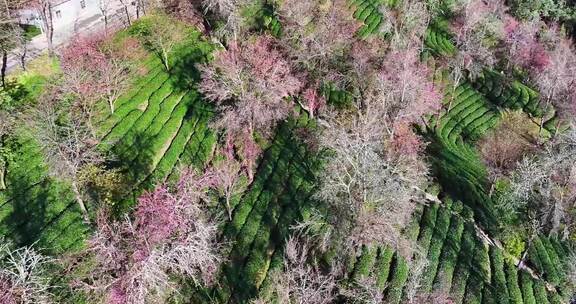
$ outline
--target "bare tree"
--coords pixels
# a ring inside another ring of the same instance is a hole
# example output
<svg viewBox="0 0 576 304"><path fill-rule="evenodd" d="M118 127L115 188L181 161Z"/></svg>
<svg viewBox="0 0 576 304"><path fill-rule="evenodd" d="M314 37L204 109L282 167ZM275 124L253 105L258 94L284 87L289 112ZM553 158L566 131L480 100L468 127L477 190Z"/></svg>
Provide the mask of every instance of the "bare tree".
<svg viewBox="0 0 576 304"><path fill-rule="evenodd" d="M455 41L458 48L458 52L454 58L458 62L451 65L461 66L469 72L469 77L473 79L480 75L482 69L491 67L497 62L494 53L495 42L504 36L503 27L503 21L498 13L505 10L503 7L495 8L491 6L497 2L485 2L478 0L465 0L457 3L456 13L456 17L452 23L452 30L455 34Z"/></svg>
<svg viewBox="0 0 576 304"><path fill-rule="evenodd" d="M421 300L418 295L422 285L422 279L427 271L430 271L429 266L428 268L429 263L426 255L422 254L422 252L420 248L413 250L414 252L413 258L410 261L410 269L407 284L406 282L405 290L406 298L408 303L421 304Z"/></svg>
<svg viewBox="0 0 576 304"><path fill-rule="evenodd" d="M564 37L553 28L548 35L553 36L549 44L551 49L548 53L548 62L542 69L533 71L532 76L540 92L542 97L540 101L545 103L544 108L546 112L552 104L556 109L558 114L570 121L576 112L576 106L574 102L576 99L576 50L570 38ZM544 122L544 117L541 118L541 129ZM556 126L557 131L559 126Z"/></svg>
<svg viewBox="0 0 576 304"><path fill-rule="evenodd" d="M105 30L107 33L108 31L108 25L109 19L108 21L109 12L111 1L109 0L98 0L98 7L104 20Z"/></svg>
<svg viewBox="0 0 576 304"><path fill-rule="evenodd" d="M332 81L338 85L346 80L342 72L343 65L338 59L346 53L352 42L356 41L355 34L361 24L353 18L350 10L344 0L339 0L322 3L318 1L295 0L281 2L278 8L278 13L283 25L283 32L280 42L292 59L292 62L311 77L320 81Z"/></svg>
<svg viewBox="0 0 576 304"><path fill-rule="evenodd" d="M223 153L225 158L217 163L212 169L213 173L215 176L215 182L216 188L224 198L229 220L232 220L232 211L230 202L233 196L240 193L240 179L242 175L242 168L240 163L234 158L233 151L228 151Z"/></svg>
<svg viewBox="0 0 576 304"><path fill-rule="evenodd" d="M538 144L538 128L530 119L527 115L520 111L506 113L498 126L491 131L479 141L479 150L488 167L490 173L493 179L506 175L509 171L514 169L517 164L522 158L535 150Z"/></svg>
<svg viewBox="0 0 576 304"><path fill-rule="evenodd" d="M393 45L405 47L410 46L422 48L421 42L430 21L430 14L427 8L427 4L420 1L415 1L402 1L399 8L394 12L390 13L385 12L385 16L391 19L392 35L393 33L392 42ZM386 10L386 6L382 6L380 11Z"/></svg>
<svg viewBox="0 0 576 304"><path fill-rule="evenodd" d="M95 259L95 266L88 278L80 278L73 284L84 289L97 300L103 298L109 303L125 303L134 304L163 302L166 296L177 290L177 285L172 276L184 276L200 286L205 286L214 284L220 263L224 260L220 254L221 245L216 240L218 224L216 220L208 214L207 207L208 199L207 190L214 185L213 173L199 175L188 169L183 174L173 190L164 184L152 191L144 193L138 200L133 220L127 217L122 221L110 221L105 210L99 214L97 221L98 229L96 234L89 242L87 254Z"/></svg>
<svg viewBox="0 0 576 304"><path fill-rule="evenodd" d="M108 103L111 113L114 113L116 100L127 86L128 82L130 65L127 59L122 54L118 55L111 49L105 47L106 33L94 33L89 37L84 37L78 36L73 39L71 44L66 48L62 50L62 65L63 77L62 90L67 93L71 93L77 98L77 102L86 114L88 119L88 124L93 128L92 123L96 108L96 103L100 101L104 98Z"/></svg>
<svg viewBox="0 0 576 304"><path fill-rule="evenodd" d="M335 218L333 223L346 234L355 245L379 242L401 247L402 239L400 230L410 219L415 206L416 193L412 186L422 186L426 180L426 170L419 165L413 167L414 161L397 159L383 149L385 134L380 119L386 114L374 106L357 114L350 122L330 120L330 127L324 130L321 139L321 145L333 151L334 155L328 161L320 178L322 183L317 196L332 205Z"/></svg>
<svg viewBox="0 0 576 304"><path fill-rule="evenodd" d="M0 79L2 87L6 88L6 74L8 59L8 54L21 43L22 31L18 25L13 11L16 7L17 3L15 0L0 0L0 54L2 62L0 68Z"/></svg>
<svg viewBox="0 0 576 304"><path fill-rule="evenodd" d="M28 122L44 151L52 175L70 182L78 204L86 222L90 221L81 190L81 186L78 182L79 174L84 165L100 163L103 159L97 148L98 141L91 129L87 124L87 118L82 111L66 105L61 99L57 91L49 90L41 98L36 108L32 111Z"/></svg>
<svg viewBox="0 0 576 304"><path fill-rule="evenodd" d="M0 302L8 304L27 303L31 303L46 304L50 303L49 282L45 274L46 264L50 263L51 259L40 254L31 247L25 247L14 250L10 249L10 244L4 242L0 238Z"/></svg>
<svg viewBox="0 0 576 304"><path fill-rule="evenodd" d="M546 147L545 151L536 156L527 157L520 162L517 169L511 174L509 191L499 198L498 206L508 212L528 212L530 216L538 220L544 231L557 233L566 238L575 231L576 221L572 214L576 203L576 169L575 164L576 131L570 129L567 133L561 135Z"/></svg>
<svg viewBox="0 0 576 304"><path fill-rule="evenodd" d="M6 184L5 179L7 171L8 166L8 162L7 157L9 153L8 149L4 146L6 138L11 132L14 124L14 120L12 116L7 112L3 110L0 110L0 191L5 190L6 188Z"/></svg>
<svg viewBox="0 0 576 304"><path fill-rule="evenodd" d="M448 292L444 291L434 291L434 292L427 294L421 294L417 295L413 303L424 304L455 304L456 302L452 299L450 294Z"/></svg>
<svg viewBox="0 0 576 304"><path fill-rule="evenodd" d="M124 10L125 15L127 23L127 24L129 27L132 23L130 13L128 8L130 4L130 1L126 0L119 0Z"/></svg>
<svg viewBox="0 0 576 304"><path fill-rule="evenodd" d="M340 294L346 298L346 303L378 304L384 303L384 293L382 289L377 286L377 283L375 278L371 276L363 278L359 280L355 280L352 285L344 289L340 290Z"/></svg>
<svg viewBox="0 0 576 304"><path fill-rule="evenodd" d="M182 27L176 28L174 27L178 25L171 21L171 19L164 16L153 16L153 22L146 33L141 37L160 57L167 71L169 71L171 67L169 56L175 47L185 39L185 31Z"/></svg>
<svg viewBox="0 0 576 304"><path fill-rule="evenodd" d="M292 237L287 240L285 248L284 265L284 269L273 274L272 290L268 295L264 295L252 303L270 303L272 298L278 299L279 303L321 304L325 304L332 303L336 298L337 277L339 277L338 268L334 266L332 271L324 273L317 267L311 263L312 259L309 253L309 248L306 241Z"/></svg>
<svg viewBox="0 0 576 304"><path fill-rule="evenodd" d="M253 41L240 43L236 41L230 42L227 50L223 50L217 53L214 61L209 65L202 65L200 69L202 73L202 81L200 85L200 91L217 104L223 112L217 124L220 128L225 128L230 133L235 136L247 131L250 136L256 131L266 133L274 127L276 123L288 117L293 107L285 98L298 92L302 87L302 82L294 74L289 63L272 37L266 36L260 36Z"/></svg>
<svg viewBox="0 0 576 304"><path fill-rule="evenodd" d="M163 1L163 5L162 9L171 15L176 17L178 19L193 25L197 28L203 32L207 34L207 30L206 26L204 22L204 18L200 0L166 0L168 1Z"/></svg>
<svg viewBox="0 0 576 304"><path fill-rule="evenodd" d="M247 0L201 0L205 12L209 11L213 13L218 17L225 22L223 27L220 28L215 34L220 37L232 36L232 40L238 40L241 33L242 17L242 7L244 7L250 2Z"/></svg>
<svg viewBox="0 0 576 304"><path fill-rule="evenodd" d="M49 54L52 56L54 55L54 47L53 40L54 36L53 13L53 0L35 0L28 2L28 5L37 12L40 17L42 21L44 31L48 45Z"/></svg>
<svg viewBox="0 0 576 304"><path fill-rule="evenodd" d="M569 254L567 255L565 264L566 266L566 280L571 287L574 288L576 287L576 252L573 247L569 249Z"/></svg>
<svg viewBox="0 0 576 304"><path fill-rule="evenodd" d="M321 185L317 195L331 207L332 223L340 233L355 246L374 242L388 244L394 247L407 249L411 247L401 234L400 230L409 220L427 181L427 168L421 157L423 142L413 131L410 125L418 122L422 114L436 111L439 103L438 94L431 94L425 78L426 70L411 67L415 58L406 53L391 53L386 62L390 62L389 68L383 73L376 72L367 77L362 101L356 101L354 112L343 114L327 111L322 118L326 126L320 136L320 146L333 152L320 176ZM423 78L417 84L414 76Z"/></svg>

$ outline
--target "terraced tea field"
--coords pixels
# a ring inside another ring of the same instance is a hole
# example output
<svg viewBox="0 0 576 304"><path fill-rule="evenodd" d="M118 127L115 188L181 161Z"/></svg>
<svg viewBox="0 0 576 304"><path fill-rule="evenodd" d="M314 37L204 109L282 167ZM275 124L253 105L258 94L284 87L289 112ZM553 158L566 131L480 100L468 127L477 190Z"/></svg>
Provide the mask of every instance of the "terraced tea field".
<svg viewBox="0 0 576 304"><path fill-rule="evenodd" d="M431 51L434 55L439 56L453 56L456 52L456 48L453 42L452 43L452 38L448 28L448 24L447 20L442 19L438 19L430 24L426 31L424 38L424 42L427 49L427 51Z"/></svg>
<svg viewBox="0 0 576 304"><path fill-rule="evenodd" d="M432 204L416 214L415 224L408 228L407 233L416 239L421 254L425 255L428 262L420 281L420 292L433 292L448 293L453 301L458 304L463 303L562 303L562 297L552 288L548 288L551 282L532 277L530 273L516 267L503 251L480 236L472 218L472 210L460 202L445 199L442 205ZM369 276L376 278L377 286L384 293L386 303L402 303L406 300L407 284L410 268L404 257L385 246L361 247L350 269L349 276L351 280Z"/></svg>
<svg viewBox="0 0 576 304"><path fill-rule="evenodd" d="M383 16L378 7L385 2L381 0L349 0L349 5L353 12L353 17L357 20L363 23L357 33L358 37L362 39L367 38L369 35L377 33L381 24L382 24L384 16ZM393 6L393 1L389 4Z"/></svg>
<svg viewBox="0 0 576 304"><path fill-rule="evenodd" d="M209 43L201 41L197 32L175 55L174 66L170 72L166 72L160 60L153 58L148 64L148 73L135 85L133 90L118 100L116 111L103 120L101 129L103 134L102 149L110 152L118 158L118 162L125 170L136 189L147 189L165 180L181 165L189 165L202 166L210 155L216 139L214 133L208 129L208 123L212 115L212 107L203 100L193 86L199 75L193 64L205 61L212 48Z"/></svg>
<svg viewBox="0 0 576 304"><path fill-rule="evenodd" d="M84 239L89 232L89 227L84 223L78 205L70 188L67 184L48 177L48 170L40 147L33 137L23 130L18 137L11 139L10 148L13 152L13 158L8 161L8 167L6 177L6 190L0 192L0 237L4 237L19 245L27 245L36 242L37 246L55 254L78 248L82 245Z"/></svg>
<svg viewBox="0 0 576 304"><path fill-rule="evenodd" d="M213 46L201 40L196 31L175 54L174 67L168 74L158 58L152 55L143 63L146 73L135 80L130 90L116 102L116 109L112 115L105 115L99 124L103 139L100 146L103 152L109 152L117 157L117 163L109 164L114 167L120 165L129 177L135 194L173 176L180 165L202 166L211 155L216 135L207 127L213 111L207 102L202 100L193 85L199 76L193 64L205 60ZM22 135L12 140L10 147L15 157L8 162L7 189L0 192L0 235L12 240L20 246L36 242L39 247L55 252L64 252L81 246L90 228L82 221L81 214L69 186L64 182L48 177L48 169L39 145L31 135ZM25 130L18 133L27 134Z"/></svg>
<svg viewBox="0 0 576 304"><path fill-rule="evenodd" d="M309 215L311 204L310 197L313 191L315 174L318 170L319 162L307 149L305 144L294 135L298 128L313 128L314 121L307 119L306 114L301 114L296 121L292 120L279 126L270 146L264 153L255 178L250 187L234 207L232 221L224 227L224 239L232 242L233 246L229 255L229 262L224 268L224 279L216 293L219 302L243 303L255 296L270 283L269 272L283 266L283 245L290 232L289 227Z"/></svg>
<svg viewBox="0 0 576 304"><path fill-rule="evenodd" d="M467 83L463 83L453 90L449 90L443 101L445 110L437 117L433 117L429 124L428 136L431 141L428 149L435 176L447 192L453 197L463 202L474 210L474 218L484 227L492 232L497 232L498 223L492 202L486 191L488 184L486 170L475 149L471 144L490 129L496 125L500 118L499 111L489 103L485 97Z"/></svg>

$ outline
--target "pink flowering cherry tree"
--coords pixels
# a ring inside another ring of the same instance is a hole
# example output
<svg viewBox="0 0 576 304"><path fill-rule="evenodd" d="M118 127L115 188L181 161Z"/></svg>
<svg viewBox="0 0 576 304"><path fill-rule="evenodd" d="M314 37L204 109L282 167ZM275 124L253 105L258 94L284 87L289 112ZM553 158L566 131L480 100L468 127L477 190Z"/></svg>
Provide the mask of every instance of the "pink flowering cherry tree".
<svg viewBox="0 0 576 304"><path fill-rule="evenodd" d="M217 222L207 214L206 205L208 201L207 190L216 184L214 173L197 174L191 170L184 170L179 181L172 189L164 184L139 196L133 219L127 218L122 221L109 221L106 212L99 215L97 223L98 229L96 234L89 242L89 252L93 253L96 264L92 278L75 284L84 287L98 298L104 298L107 303L142 303L162 301L168 295L176 290L176 284L171 277L175 275L187 278L199 285L212 285L222 260L219 251L221 245L216 242Z"/></svg>
<svg viewBox="0 0 576 304"><path fill-rule="evenodd" d="M243 43L232 41L226 50L216 52L214 62L200 66L202 74L202 80L200 84L200 91L209 99L216 103L222 113L217 125L226 129L233 134L238 134L247 127L250 134L257 130L262 132L268 130L277 122L284 119L290 115L293 106L285 98L300 92L303 83L293 74L290 64L282 53L277 47L273 38L268 36L258 36L254 40Z"/></svg>

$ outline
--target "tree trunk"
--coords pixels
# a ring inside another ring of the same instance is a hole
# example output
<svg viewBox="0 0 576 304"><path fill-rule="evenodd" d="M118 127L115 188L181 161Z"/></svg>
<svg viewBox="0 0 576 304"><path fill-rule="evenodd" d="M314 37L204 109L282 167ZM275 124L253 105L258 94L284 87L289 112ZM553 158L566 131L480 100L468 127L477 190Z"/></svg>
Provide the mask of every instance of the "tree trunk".
<svg viewBox="0 0 576 304"><path fill-rule="evenodd" d="M21 67L23 71L26 71L26 63L27 49L28 43L24 37L22 47L22 52L20 55L20 61Z"/></svg>
<svg viewBox="0 0 576 304"><path fill-rule="evenodd" d="M88 212L81 194L78 188L77 183L78 182L74 181L72 183L72 189L75 195L75 198L80 208L85 223L90 223Z"/></svg>
<svg viewBox="0 0 576 304"><path fill-rule="evenodd" d="M232 212L230 204L230 199L229 195L226 195L226 206L229 220L232 221Z"/></svg>
<svg viewBox="0 0 576 304"><path fill-rule="evenodd" d="M143 0L138 0L138 7L141 7L143 15L146 15L146 11L145 7L144 2Z"/></svg>
<svg viewBox="0 0 576 304"><path fill-rule="evenodd" d="M127 5L124 5L124 8L128 24L129 27L131 25L131 21L128 8Z"/></svg>
<svg viewBox="0 0 576 304"><path fill-rule="evenodd" d="M0 69L0 75L2 87L5 88L6 86L6 73L7 67L8 55L7 51L3 50L2 53L2 65Z"/></svg>
<svg viewBox="0 0 576 304"><path fill-rule="evenodd" d="M164 63L165 66L167 71L169 71L169 67L168 56L165 48L162 48L162 55Z"/></svg>
<svg viewBox="0 0 576 304"><path fill-rule="evenodd" d="M0 159L0 191L4 190L6 189L5 178L7 166L6 162L2 159Z"/></svg>
<svg viewBox="0 0 576 304"><path fill-rule="evenodd" d="M39 12L43 22L48 46L49 54L51 57L55 54L54 50L53 41L53 31L54 31L53 27L52 4L48 2L46 3L42 3L40 9L39 7Z"/></svg>
<svg viewBox="0 0 576 304"><path fill-rule="evenodd" d="M111 114L114 114L114 109L115 111L114 104L114 100L110 98L108 100L110 108Z"/></svg>

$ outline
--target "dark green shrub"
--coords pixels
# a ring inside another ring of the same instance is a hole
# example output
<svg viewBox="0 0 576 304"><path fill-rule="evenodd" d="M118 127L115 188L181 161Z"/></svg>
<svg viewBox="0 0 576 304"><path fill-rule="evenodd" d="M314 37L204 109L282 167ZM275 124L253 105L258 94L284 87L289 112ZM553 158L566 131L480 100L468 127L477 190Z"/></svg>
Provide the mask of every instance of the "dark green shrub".
<svg viewBox="0 0 576 304"><path fill-rule="evenodd" d="M521 286L523 303L526 304L535 304L537 303L534 295L533 284L533 280L530 274L525 271L520 271Z"/></svg>
<svg viewBox="0 0 576 304"><path fill-rule="evenodd" d="M547 293L546 288L543 281L539 280L535 280L534 287L533 287L536 303L541 304L550 304L547 297Z"/></svg>
<svg viewBox="0 0 576 304"><path fill-rule="evenodd" d="M507 289L507 285L506 278L504 271L504 259L501 250L494 246L490 246L491 270L491 284L494 289L492 293L494 298L498 299L499 303L505 304L509 303L509 293Z"/></svg>
<svg viewBox="0 0 576 304"><path fill-rule="evenodd" d="M452 204L452 200L445 200L445 206L441 206L436 221L432 238L427 257L428 261L428 264L425 271L422 276L421 283L421 289L425 292L430 292L432 288L432 284L437 272L437 269L441 252L444 245L444 241L450 224L451 216L451 212L450 208Z"/></svg>
<svg viewBox="0 0 576 304"><path fill-rule="evenodd" d="M387 303L396 304L400 303L402 296L402 291L405 284L408 278L409 272L408 265L405 259L396 252L395 257L393 264L393 268L390 279L385 298Z"/></svg>
<svg viewBox="0 0 576 304"><path fill-rule="evenodd" d="M376 261L375 268L376 283L379 289L379 290L383 290L387 281L390 271L391 264L394 252L389 246L381 246L378 252L378 256Z"/></svg>
<svg viewBox="0 0 576 304"><path fill-rule="evenodd" d="M522 296L522 292L520 289L518 278L518 270L514 264L510 261L506 261L506 279L507 287L509 294L509 304L523 304Z"/></svg>
<svg viewBox="0 0 576 304"><path fill-rule="evenodd" d="M358 258L354 268L353 276L352 276L354 280L360 280L368 276L373 267L376 260L377 252L377 248L373 246L369 246L363 245L362 250L361 256Z"/></svg>

